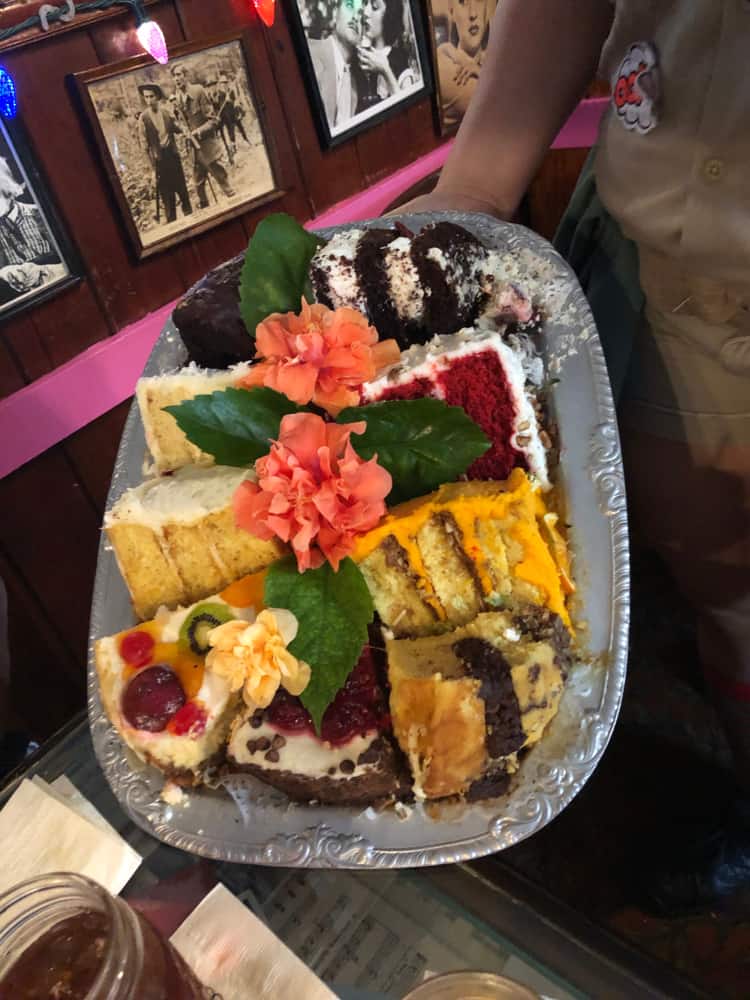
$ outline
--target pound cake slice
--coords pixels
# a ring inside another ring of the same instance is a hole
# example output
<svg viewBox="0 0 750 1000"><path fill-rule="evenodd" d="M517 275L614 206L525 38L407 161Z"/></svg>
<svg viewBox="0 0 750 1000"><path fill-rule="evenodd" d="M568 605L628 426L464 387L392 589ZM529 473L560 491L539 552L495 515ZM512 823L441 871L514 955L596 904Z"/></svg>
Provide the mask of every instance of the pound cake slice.
<svg viewBox="0 0 750 1000"><path fill-rule="evenodd" d="M159 606L187 605L226 586L243 575L263 569L283 554L284 547L275 540L263 541L235 526L231 502L236 486L251 474L248 470L222 466L204 467L188 466L169 476L151 480L125 492L105 515L104 526L131 596L136 615L142 619L151 617Z"/></svg>
<svg viewBox="0 0 750 1000"><path fill-rule="evenodd" d="M136 385L136 397L152 462L153 471L157 473L171 472L188 465L214 465L214 459L188 440L173 416L164 409L190 399L235 385L249 370L249 364L241 363L226 371L215 372L201 369L193 364L171 374L140 378Z"/></svg>
<svg viewBox="0 0 750 1000"><path fill-rule="evenodd" d="M314 801L333 804L365 804L394 799L408 792L409 781L403 760L390 731L387 698L375 650L367 645L347 681L325 713L319 737L315 732L311 718L299 700L280 688L269 707L240 715L233 723L227 750L227 773L249 773L284 792L292 799L304 802Z"/></svg>
<svg viewBox="0 0 750 1000"><path fill-rule="evenodd" d="M95 642L95 660L102 700L108 716L125 743L142 759L160 769L177 784L192 785L202 781L207 768L221 763L231 720L238 709L239 696L230 692L229 682L207 667L205 658L210 648L206 638L211 629L232 619L251 620L261 603L264 573L241 579L220 593L194 605L172 611L161 609L155 619Z"/></svg>
<svg viewBox="0 0 750 1000"><path fill-rule="evenodd" d="M469 624L439 636L387 640L388 676L391 687L390 704L394 733L410 765L415 796L423 800L464 794L470 800L504 794L518 763L518 752L538 742L558 710L569 663L569 636L559 617L547 611L532 609L521 613L497 612L482 613Z"/></svg>
<svg viewBox="0 0 750 1000"><path fill-rule="evenodd" d="M364 575L382 622L397 636L429 635L469 621L484 610L525 603L545 607L559 615L567 626L570 622L565 602L565 591L571 587L565 543L553 528L556 515L549 513L538 488L533 487L526 473L516 468L506 482L467 482L447 484L434 493L394 507L380 525L359 538L353 555Z"/></svg>

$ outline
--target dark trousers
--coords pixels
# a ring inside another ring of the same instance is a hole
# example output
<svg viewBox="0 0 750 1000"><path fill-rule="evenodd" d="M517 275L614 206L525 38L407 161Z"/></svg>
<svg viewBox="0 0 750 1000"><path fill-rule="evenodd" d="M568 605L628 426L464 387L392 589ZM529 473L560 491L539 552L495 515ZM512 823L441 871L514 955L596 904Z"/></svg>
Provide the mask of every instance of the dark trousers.
<svg viewBox="0 0 750 1000"><path fill-rule="evenodd" d="M184 215L191 214L192 209L183 168L178 153L174 150L167 148L162 150L157 169L158 173L158 194L161 198L165 209L166 222L173 222L176 218L176 208L178 197Z"/></svg>
<svg viewBox="0 0 750 1000"><path fill-rule="evenodd" d="M235 146L236 130L241 134L246 144L250 144L241 119L237 117L234 109L227 109L222 115L221 124L227 135L231 146Z"/></svg>

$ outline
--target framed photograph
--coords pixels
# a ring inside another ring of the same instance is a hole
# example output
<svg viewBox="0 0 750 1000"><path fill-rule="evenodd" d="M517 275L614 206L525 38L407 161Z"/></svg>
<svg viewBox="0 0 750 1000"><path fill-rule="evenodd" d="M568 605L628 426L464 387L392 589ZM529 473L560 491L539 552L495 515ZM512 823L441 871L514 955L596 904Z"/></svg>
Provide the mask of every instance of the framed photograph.
<svg viewBox="0 0 750 1000"><path fill-rule="evenodd" d="M436 78L437 111L441 135L452 135L457 131L477 85L488 42L490 26L498 0L428 0L431 40Z"/></svg>
<svg viewBox="0 0 750 1000"><path fill-rule="evenodd" d="M235 33L230 36L172 47L168 65L160 66L147 55L74 75L115 195L138 257L143 258L283 195L283 178L273 132L286 127L278 100L259 95L249 70L250 60L244 33Z"/></svg>
<svg viewBox="0 0 750 1000"><path fill-rule="evenodd" d="M0 116L0 321L57 293L81 279L81 265L56 213L52 200L34 161L33 153L20 123L15 120L6 121Z"/></svg>
<svg viewBox="0 0 750 1000"><path fill-rule="evenodd" d="M421 16L415 0L288 0L291 25L322 148L330 148L404 109L431 91L429 60Z"/></svg>

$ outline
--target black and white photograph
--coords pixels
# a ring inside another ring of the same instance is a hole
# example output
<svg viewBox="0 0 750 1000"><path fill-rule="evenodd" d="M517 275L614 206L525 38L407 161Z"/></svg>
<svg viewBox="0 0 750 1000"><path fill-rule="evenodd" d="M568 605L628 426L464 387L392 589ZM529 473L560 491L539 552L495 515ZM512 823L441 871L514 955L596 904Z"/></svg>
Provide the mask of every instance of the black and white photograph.
<svg viewBox="0 0 750 1000"><path fill-rule="evenodd" d="M97 135L108 172L140 256L146 256L274 196L280 195L266 128L258 112L259 103L251 81L242 40L236 38L221 44L183 46L176 49L165 67L151 61L128 69L112 65L76 76Z"/></svg>
<svg viewBox="0 0 750 1000"><path fill-rule="evenodd" d="M290 0L293 27L323 148L333 146L409 105L429 91L431 84L424 32L419 11L409 0Z"/></svg>
<svg viewBox="0 0 750 1000"><path fill-rule="evenodd" d="M446 135L455 133L460 125L477 85L488 42L490 26L498 0L428 0L436 80L438 114L441 134Z"/></svg>
<svg viewBox="0 0 750 1000"><path fill-rule="evenodd" d="M79 279L75 257L56 217L48 194L34 163L32 153L18 124L6 123L0 116L0 315L3 319L60 290Z"/></svg>

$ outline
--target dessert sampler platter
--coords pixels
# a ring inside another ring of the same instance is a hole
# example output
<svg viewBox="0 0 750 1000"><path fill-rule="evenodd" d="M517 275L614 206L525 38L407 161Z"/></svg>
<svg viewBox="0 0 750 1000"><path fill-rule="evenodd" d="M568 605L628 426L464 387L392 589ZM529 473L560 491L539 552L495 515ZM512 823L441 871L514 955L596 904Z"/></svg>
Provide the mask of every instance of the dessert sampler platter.
<svg viewBox="0 0 750 1000"><path fill-rule="evenodd" d="M92 609L88 706L94 747L114 793L134 822L169 844L207 856L246 863L383 868L454 862L498 851L538 831L571 801L599 762L616 720L624 688L628 624L628 551L625 497L616 422L603 355L585 298L568 267L547 243L527 230L480 215L443 213L389 218L309 234L287 215L269 216L258 226L246 253L209 273L182 298L152 351L125 428L108 498Z"/></svg>

